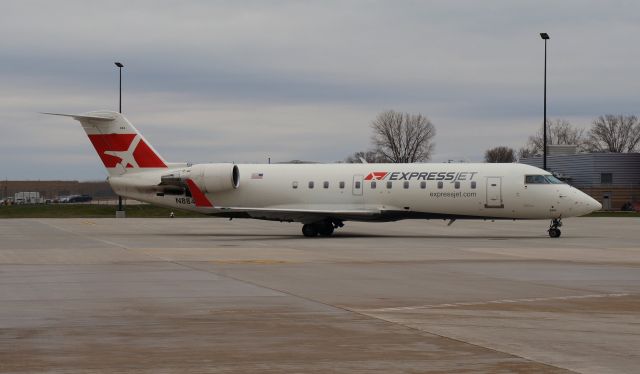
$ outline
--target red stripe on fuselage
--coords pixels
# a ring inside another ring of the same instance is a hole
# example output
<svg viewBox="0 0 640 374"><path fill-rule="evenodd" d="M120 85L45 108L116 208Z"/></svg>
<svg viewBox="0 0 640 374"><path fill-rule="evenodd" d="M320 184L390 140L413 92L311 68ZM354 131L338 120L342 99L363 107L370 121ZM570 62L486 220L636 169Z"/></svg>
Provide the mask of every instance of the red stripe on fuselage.
<svg viewBox="0 0 640 374"><path fill-rule="evenodd" d="M192 196L195 202L196 207L213 207L213 205L208 199L205 195L191 179L187 179L186 181Z"/></svg>

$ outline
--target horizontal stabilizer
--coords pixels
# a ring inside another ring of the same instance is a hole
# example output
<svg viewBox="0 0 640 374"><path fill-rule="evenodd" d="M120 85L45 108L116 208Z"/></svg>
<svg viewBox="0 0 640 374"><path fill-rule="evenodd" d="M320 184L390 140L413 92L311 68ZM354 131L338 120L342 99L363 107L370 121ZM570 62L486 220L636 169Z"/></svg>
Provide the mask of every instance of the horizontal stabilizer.
<svg viewBox="0 0 640 374"><path fill-rule="evenodd" d="M115 117L111 116L108 115L110 114L105 113L105 115L97 116L99 115L85 115L69 114L53 113L45 112L41 112L41 114L52 115L70 117L75 119L79 121L82 120L86 120L107 121L111 121L115 120Z"/></svg>

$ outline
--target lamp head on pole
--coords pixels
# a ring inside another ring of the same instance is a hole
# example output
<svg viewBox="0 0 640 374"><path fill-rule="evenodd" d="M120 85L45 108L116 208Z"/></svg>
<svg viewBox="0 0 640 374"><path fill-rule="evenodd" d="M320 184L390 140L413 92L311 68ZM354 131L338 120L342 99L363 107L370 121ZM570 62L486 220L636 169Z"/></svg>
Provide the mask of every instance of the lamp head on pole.
<svg viewBox="0 0 640 374"><path fill-rule="evenodd" d="M124 66L123 64L119 62L115 62L115 65L120 68L124 67Z"/></svg>
<svg viewBox="0 0 640 374"><path fill-rule="evenodd" d="M549 36L548 33L540 33L541 38L545 40L551 39L550 38Z"/></svg>

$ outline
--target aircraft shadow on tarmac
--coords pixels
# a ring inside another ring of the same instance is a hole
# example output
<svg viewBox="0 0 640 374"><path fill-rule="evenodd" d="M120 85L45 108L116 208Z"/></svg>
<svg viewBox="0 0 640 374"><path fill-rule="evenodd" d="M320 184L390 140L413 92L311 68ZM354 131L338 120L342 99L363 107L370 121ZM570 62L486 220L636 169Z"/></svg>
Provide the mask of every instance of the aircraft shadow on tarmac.
<svg viewBox="0 0 640 374"><path fill-rule="evenodd" d="M461 239L476 240L480 239L489 240L540 239L548 238L545 234L533 235L432 235L418 234L414 235L408 234L383 234L367 233L345 232L338 232L329 237L324 237L308 238L298 234L293 235L254 233L207 233L203 232L199 233L186 233L182 232L170 233L155 234L155 236L180 237L199 237L204 238L209 237L217 240L238 241L292 240L302 240L306 241L317 240L331 240L367 238L412 239Z"/></svg>

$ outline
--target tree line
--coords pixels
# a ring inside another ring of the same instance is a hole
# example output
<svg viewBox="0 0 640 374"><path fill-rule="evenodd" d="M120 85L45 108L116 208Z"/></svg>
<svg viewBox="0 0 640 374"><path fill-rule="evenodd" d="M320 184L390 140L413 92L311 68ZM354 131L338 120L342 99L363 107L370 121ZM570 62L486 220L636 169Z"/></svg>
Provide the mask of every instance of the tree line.
<svg viewBox="0 0 640 374"><path fill-rule="evenodd" d="M348 157L344 162L351 163L367 162L372 163L403 163L424 162L430 160L435 148L436 129L432 122L424 115L398 112L389 110L379 114L371 123L372 132L370 149L356 152ZM575 145L580 152L608 152L623 153L640 151L640 121L636 115L619 115L607 114L594 119L588 131L574 126L565 119L547 120L547 145ZM532 157L543 152L543 130L539 129L536 133L530 136L526 144L516 152L513 148L502 146L495 147L487 150L484 156L486 162L513 162L517 159Z"/></svg>
<svg viewBox="0 0 640 374"><path fill-rule="evenodd" d="M569 121L562 119L551 120L547 121L547 145L576 145L578 152L590 152L599 153L603 152L622 153L640 152L640 122L636 115L619 115L607 114L594 119L588 131L574 126ZM485 153L485 162L513 162L517 159L533 157L543 152L543 129L539 129L535 134L530 136L527 143L516 152L512 148L501 146L489 149Z"/></svg>

